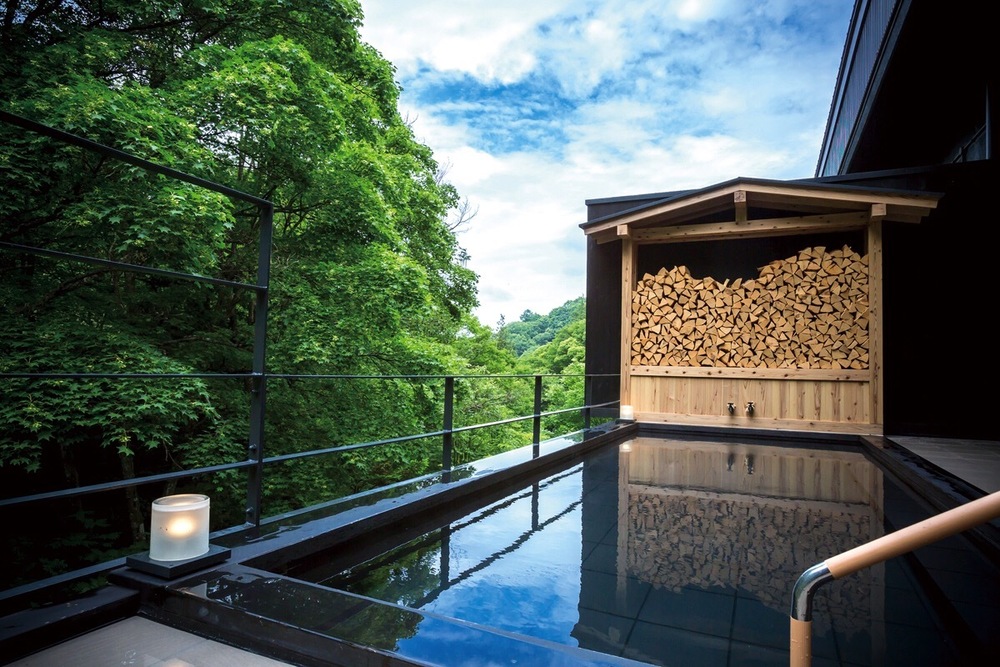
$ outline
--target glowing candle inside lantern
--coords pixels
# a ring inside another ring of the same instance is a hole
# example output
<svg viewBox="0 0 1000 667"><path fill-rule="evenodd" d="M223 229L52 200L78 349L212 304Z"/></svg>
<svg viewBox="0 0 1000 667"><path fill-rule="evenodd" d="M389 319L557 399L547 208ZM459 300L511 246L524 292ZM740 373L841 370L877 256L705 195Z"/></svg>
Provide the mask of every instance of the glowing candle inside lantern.
<svg viewBox="0 0 1000 667"><path fill-rule="evenodd" d="M149 556L151 560L166 561L183 560L203 555L209 551L209 517L210 501L207 496L199 494L181 494L159 498L152 503L151 531Z"/></svg>

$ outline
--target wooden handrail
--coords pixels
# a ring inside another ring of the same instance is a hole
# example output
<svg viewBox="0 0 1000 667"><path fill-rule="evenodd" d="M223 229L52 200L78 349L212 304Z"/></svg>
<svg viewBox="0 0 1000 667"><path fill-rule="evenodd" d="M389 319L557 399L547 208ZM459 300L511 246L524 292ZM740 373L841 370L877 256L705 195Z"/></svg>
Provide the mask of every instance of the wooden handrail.
<svg viewBox="0 0 1000 667"><path fill-rule="evenodd" d="M805 571L799 578L794 587L790 623L790 667L811 667L811 641L812 597L820 585L957 534L1000 517L1000 492L996 492L947 511L874 540L827 559Z"/></svg>

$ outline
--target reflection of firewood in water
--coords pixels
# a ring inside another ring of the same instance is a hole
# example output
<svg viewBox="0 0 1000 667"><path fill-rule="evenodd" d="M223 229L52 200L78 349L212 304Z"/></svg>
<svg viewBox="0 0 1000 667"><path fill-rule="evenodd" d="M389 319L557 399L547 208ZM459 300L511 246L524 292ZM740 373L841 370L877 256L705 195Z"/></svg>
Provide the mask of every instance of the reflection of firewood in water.
<svg viewBox="0 0 1000 667"><path fill-rule="evenodd" d="M868 508L844 503L798 501L745 497L711 492L679 491L632 484L629 495L627 573L655 586L677 592L684 588L710 589L714 587L741 589L776 611L787 612L793 583L806 568L871 539L871 513ZM824 593L839 627L848 632L867 630L871 621L871 588L874 570L867 570L832 583Z"/></svg>

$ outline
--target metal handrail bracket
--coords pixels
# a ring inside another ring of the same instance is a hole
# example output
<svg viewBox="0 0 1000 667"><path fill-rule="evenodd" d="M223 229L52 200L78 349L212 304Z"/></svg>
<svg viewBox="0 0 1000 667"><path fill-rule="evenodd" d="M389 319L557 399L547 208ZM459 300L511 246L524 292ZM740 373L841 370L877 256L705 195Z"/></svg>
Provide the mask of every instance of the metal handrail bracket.
<svg viewBox="0 0 1000 667"><path fill-rule="evenodd" d="M1000 517L1000 492L995 492L841 553L809 568L801 575L794 586L790 617L790 667L810 667L812 658L811 639L812 604L815 592L823 584L955 535Z"/></svg>

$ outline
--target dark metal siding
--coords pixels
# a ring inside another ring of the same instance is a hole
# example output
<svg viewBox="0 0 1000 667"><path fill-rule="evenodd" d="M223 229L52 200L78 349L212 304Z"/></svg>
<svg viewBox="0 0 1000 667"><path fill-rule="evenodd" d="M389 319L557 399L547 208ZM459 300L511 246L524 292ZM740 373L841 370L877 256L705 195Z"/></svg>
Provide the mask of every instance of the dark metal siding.
<svg viewBox="0 0 1000 667"><path fill-rule="evenodd" d="M989 228L989 221L995 217L995 188L1000 172L994 161L942 166L916 175L932 191L946 192L936 209L918 225L886 223L883 236L885 433L997 440L996 410L987 389L1000 375L1000 362L995 324L996 245L987 239L997 237Z"/></svg>
<svg viewBox="0 0 1000 667"><path fill-rule="evenodd" d="M870 0L859 4L859 10L854 16L849 35L856 41L845 52L841 76L837 88L817 173L820 177L840 173L850 143L859 130L863 103L869 95L873 77L883 55L883 46L888 29L901 2L897 0Z"/></svg>

